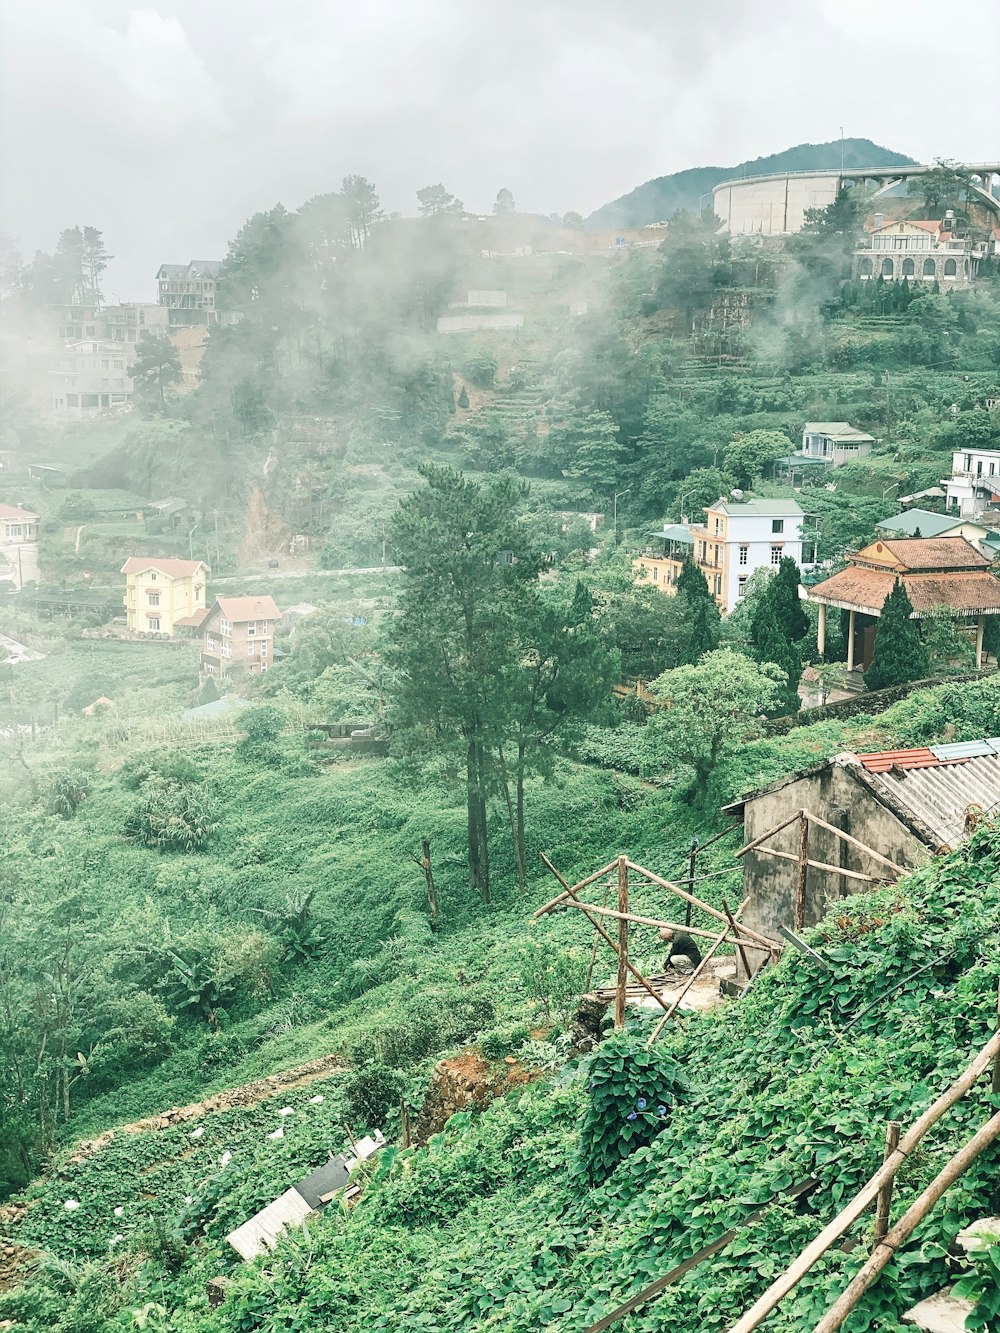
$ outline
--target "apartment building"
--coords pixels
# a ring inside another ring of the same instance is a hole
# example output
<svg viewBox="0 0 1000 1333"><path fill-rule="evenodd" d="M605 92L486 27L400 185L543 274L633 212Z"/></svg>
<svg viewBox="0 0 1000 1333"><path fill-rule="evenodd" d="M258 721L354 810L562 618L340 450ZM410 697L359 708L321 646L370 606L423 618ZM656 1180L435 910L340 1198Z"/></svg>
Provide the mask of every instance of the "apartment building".
<svg viewBox="0 0 1000 1333"><path fill-rule="evenodd" d="M159 306L167 308L170 326L208 325L218 322L216 295L217 278L223 262L191 260L187 265L161 264L156 276Z"/></svg>
<svg viewBox="0 0 1000 1333"><path fill-rule="evenodd" d="M792 557L801 568L815 564L815 536L806 531L806 515L794 499L755 499L739 502L721 499L706 510L706 523L689 527L674 525L652 535L664 541L663 555L643 554L632 563L636 580L648 580L672 596L683 560L690 557L705 576L710 590L723 613L731 612L743 595L747 580L758 568L778 566L783 557Z"/></svg>
<svg viewBox="0 0 1000 1333"><path fill-rule="evenodd" d="M55 355L49 373L51 410L60 417L81 419L112 408L124 409L131 404L134 388L129 369L133 354L130 348L110 342L85 339L64 345Z"/></svg>
<svg viewBox="0 0 1000 1333"><path fill-rule="evenodd" d="M951 478L941 478L941 485L946 489L946 512L972 517L980 514L1000 500L1000 450L968 449L953 453Z"/></svg>

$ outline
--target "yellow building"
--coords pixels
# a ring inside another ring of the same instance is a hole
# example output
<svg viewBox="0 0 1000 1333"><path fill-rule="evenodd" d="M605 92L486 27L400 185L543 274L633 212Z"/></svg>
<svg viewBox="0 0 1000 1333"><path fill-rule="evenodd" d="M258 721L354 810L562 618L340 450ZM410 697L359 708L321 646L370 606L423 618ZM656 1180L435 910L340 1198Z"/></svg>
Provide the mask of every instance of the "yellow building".
<svg viewBox="0 0 1000 1333"><path fill-rule="evenodd" d="M126 560L121 572L127 577L124 603L129 630L145 634L173 635L178 626L196 627L206 613L206 585L210 570L204 562L194 560L166 559L135 556Z"/></svg>

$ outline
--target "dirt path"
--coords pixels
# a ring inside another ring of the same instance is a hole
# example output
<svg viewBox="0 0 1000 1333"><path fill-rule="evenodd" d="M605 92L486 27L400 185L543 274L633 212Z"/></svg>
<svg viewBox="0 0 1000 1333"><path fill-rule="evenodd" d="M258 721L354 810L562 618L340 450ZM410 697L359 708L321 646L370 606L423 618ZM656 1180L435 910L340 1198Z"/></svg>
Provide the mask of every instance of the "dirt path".
<svg viewBox="0 0 1000 1333"><path fill-rule="evenodd" d="M298 1066L216 1094L202 1101L179 1107L106 1131L94 1139L82 1141L69 1159L69 1165L78 1164L106 1147L118 1134L138 1134L165 1128L209 1114L234 1108L252 1106L270 1097L313 1082L344 1070L346 1066L339 1055L327 1055Z"/></svg>

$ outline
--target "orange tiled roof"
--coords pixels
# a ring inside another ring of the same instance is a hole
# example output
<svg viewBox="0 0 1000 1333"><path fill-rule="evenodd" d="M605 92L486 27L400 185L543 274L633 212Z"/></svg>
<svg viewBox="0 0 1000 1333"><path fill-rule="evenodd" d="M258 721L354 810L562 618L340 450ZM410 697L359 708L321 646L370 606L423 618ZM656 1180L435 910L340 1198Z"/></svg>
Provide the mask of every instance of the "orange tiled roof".
<svg viewBox="0 0 1000 1333"><path fill-rule="evenodd" d="M954 573L902 575L902 580L917 616L923 616L939 607L945 606L959 612L1000 614L1000 581L988 572L959 571ZM855 609L878 615L893 586L896 576L892 570L879 570L852 565L809 589L806 596L811 600L844 604Z"/></svg>
<svg viewBox="0 0 1000 1333"><path fill-rule="evenodd" d="M18 521L28 521L37 519L38 515L32 511L28 511L18 507L0 503L0 518L7 520Z"/></svg>
<svg viewBox="0 0 1000 1333"><path fill-rule="evenodd" d="M942 762L928 747L917 748L857 755L857 759L867 771L875 773L886 772L895 767L911 769L939 766Z"/></svg>
<svg viewBox="0 0 1000 1333"><path fill-rule="evenodd" d="M863 559L868 552L876 559L888 552L906 571L936 570L976 570L988 567L990 563L965 537L956 537L888 539L872 543L856 554L855 559Z"/></svg>

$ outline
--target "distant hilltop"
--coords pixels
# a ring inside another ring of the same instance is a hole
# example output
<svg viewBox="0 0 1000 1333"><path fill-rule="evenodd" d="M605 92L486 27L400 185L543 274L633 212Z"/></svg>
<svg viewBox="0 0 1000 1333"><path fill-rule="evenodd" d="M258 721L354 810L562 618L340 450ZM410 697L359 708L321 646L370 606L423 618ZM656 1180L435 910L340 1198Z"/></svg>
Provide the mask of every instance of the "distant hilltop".
<svg viewBox="0 0 1000 1333"><path fill-rule="evenodd" d="M586 220L587 228L604 229L639 227L668 218L679 209L695 212L708 204L713 187L730 178L780 172L851 168L870 168L917 165L915 159L895 152L864 138L848 138L820 144L801 144L781 152L728 167L709 166L690 169L651 180L596 210Z"/></svg>

